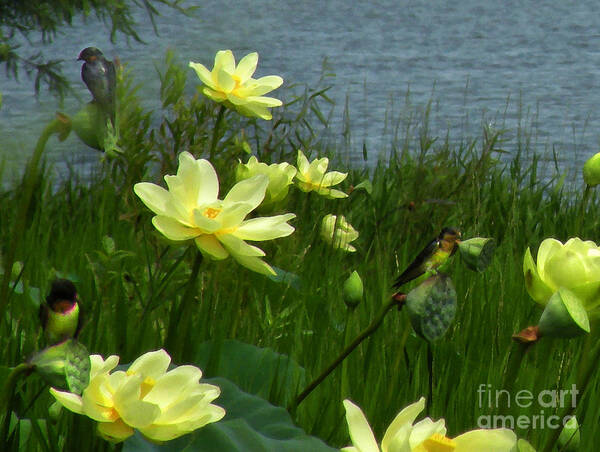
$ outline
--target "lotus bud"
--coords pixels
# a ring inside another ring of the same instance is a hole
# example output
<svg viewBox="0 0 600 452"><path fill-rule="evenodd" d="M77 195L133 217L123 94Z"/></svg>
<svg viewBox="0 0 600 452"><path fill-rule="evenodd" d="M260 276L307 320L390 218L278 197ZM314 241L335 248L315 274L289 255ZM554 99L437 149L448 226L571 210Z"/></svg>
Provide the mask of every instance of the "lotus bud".
<svg viewBox="0 0 600 452"><path fill-rule="evenodd" d="M459 242L458 246L462 259L468 268L475 271L482 272L488 267L492 259L496 246L495 242L493 238L488 238L476 237L471 239Z"/></svg>
<svg viewBox="0 0 600 452"><path fill-rule="evenodd" d="M102 239L102 243L104 251L109 256L114 254L116 250L116 246L113 238L107 235L105 235Z"/></svg>
<svg viewBox="0 0 600 452"><path fill-rule="evenodd" d="M571 291L561 287L550 298L539 320L539 332L541 336L549 336L563 338L572 338L590 332L590 325L588 316L586 311L578 297Z"/></svg>
<svg viewBox="0 0 600 452"><path fill-rule="evenodd" d="M90 362L89 355L86 348L76 340L70 339L44 349L36 354L29 360L29 364L33 366L35 371L51 386L69 390L74 393L81 394L83 390L89 383Z"/></svg>
<svg viewBox="0 0 600 452"><path fill-rule="evenodd" d="M236 169L236 180L239 181L250 178L259 174L267 175L269 181L261 207L272 206L277 204L285 199L287 195L293 179L297 171L295 167L285 162L281 163L274 163L270 165L259 161L255 156L251 156L246 164L240 162Z"/></svg>
<svg viewBox="0 0 600 452"><path fill-rule="evenodd" d="M583 178L585 182L588 186L595 186L600 184L600 152L589 158L583 167Z"/></svg>
<svg viewBox="0 0 600 452"><path fill-rule="evenodd" d="M545 306L553 294L561 287L571 290L577 297L590 316L595 316L600 301L600 248L593 242L589 240L584 241L576 237L570 239L564 244L554 238L547 238L540 244L537 254L537 265L534 261L529 249L525 252L523 266L526 288L531 297L538 303Z"/></svg>
<svg viewBox="0 0 600 452"><path fill-rule="evenodd" d="M87 145L95 149L103 151L104 136L106 131L105 117L98 105L94 102L89 102L75 114L71 120L72 128L80 139Z"/></svg>
<svg viewBox="0 0 600 452"><path fill-rule="evenodd" d="M363 289L364 291L363 283L357 271L353 271L351 275L347 278L343 285L343 293L344 301L347 307L351 309L356 307L361 301L363 297Z"/></svg>
<svg viewBox="0 0 600 452"><path fill-rule="evenodd" d="M20 277L23 270L23 262L21 261L15 261L13 264L12 268L11 275L13 279L16 279Z"/></svg>
<svg viewBox="0 0 600 452"><path fill-rule="evenodd" d="M323 240L329 243L336 249L340 249L349 252L355 252L356 248L349 243L353 241L359 236L359 232L355 230L351 224L347 222L344 216L337 216L329 214L322 219L321 236Z"/></svg>

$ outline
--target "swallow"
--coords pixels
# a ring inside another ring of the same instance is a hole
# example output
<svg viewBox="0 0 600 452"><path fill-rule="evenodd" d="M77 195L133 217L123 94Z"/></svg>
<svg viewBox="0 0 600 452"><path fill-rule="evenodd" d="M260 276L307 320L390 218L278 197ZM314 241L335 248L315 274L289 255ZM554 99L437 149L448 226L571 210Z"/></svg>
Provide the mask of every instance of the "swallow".
<svg viewBox="0 0 600 452"><path fill-rule="evenodd" d="M94 47L87 47L81 51L78 57L78 61L84 61L81 70L81 75L82 79L93 96L94 100L98 105L102 111L110 120L113 126L115 126L116 85L116 70L113 62L106 59L100 50Z"/></svg>
<svg viewBox="0 0 600 452"><path fill-rule="evenodd" d="M70 338L76 338L80 331L82 326L82 316L80 312L79 301L76 289L73 283L67 279L56 279L52 284L50 292L45 301L40 307L39 314L40 319L48 344L56 344Z"/></svg>
<svg viewBox="0 0 600 452"><path fill-rule="evenodd" d="M456 251L460 242L461 233L457 229L449 227L444 227L436 239L435 238L425 247L396 280L393 287L398 288L426 273L435 273Z"/></svg>

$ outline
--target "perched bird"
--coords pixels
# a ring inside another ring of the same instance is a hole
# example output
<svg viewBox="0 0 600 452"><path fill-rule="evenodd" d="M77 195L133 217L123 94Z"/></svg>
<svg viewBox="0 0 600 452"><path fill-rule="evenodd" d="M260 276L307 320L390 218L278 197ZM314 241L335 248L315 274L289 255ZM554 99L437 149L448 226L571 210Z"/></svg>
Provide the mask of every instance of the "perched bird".
<svg viewBox="0 0 600 452"><path fill-rule="evenodd" d="M77 337L82 326L82 316L80 312L79 302L75 286L69 279L58 279L52 282L50 293L46 298L46 302L40 306L39 314L42 325L48 344L52 345L60 342L68 338Z"/></svg>
<svg viewBox="0 0 600 452"><path fill-rule="evenodd" d="M82 79L93 96L94 100L103 112L110 120L114 128L115 125L116 72L113 62L106 59L100 50L94 47L87 47L80 52L78 59L84 61L81 71Z"/></svg>
<svg viewBox="0 0 600 452"><path fill-rule="evenodd" d="M446 262L455 252L460 241L461 233L457 229L449 227L444 227L437 238L434 238L419 254L396 280L393 287L397 288L411 281L428 272L434 272Z"/></svg>

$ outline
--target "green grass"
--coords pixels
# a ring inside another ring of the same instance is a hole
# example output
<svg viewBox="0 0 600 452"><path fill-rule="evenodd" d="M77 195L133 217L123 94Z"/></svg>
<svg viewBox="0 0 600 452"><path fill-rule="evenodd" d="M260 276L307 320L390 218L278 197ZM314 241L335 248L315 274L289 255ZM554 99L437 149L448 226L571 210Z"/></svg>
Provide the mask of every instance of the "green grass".
<svg viewBox="0 0 600 452"><path fill-rule="evenodd" d="M10 285L0 328L0 364L15 366L43 345L36 309L56 273L75 279L87 320L80 339L92 353L120 355L123 364L164 345L169 327L182 305L195 254L191 246L169 243L151 226L151 213L132 192L132 185L143 180L162 184L162 174L175 174L178 153L187 149L197 157L207 157L214 145L222 196L233 185L236 159L248 159L243 147L249 146L261 161L294 163L297 148L332 157L331 169L350 171L343 190L370 178L374 191L356 190L345 200L329 200L291 188L285 212L296 212L294 235L262 244L270 264L300 276L301 288L276 283L231 261L203 262L188 318L192 327L178 350L168 350L178 364L195 361L202 341L232 338L290 356L305 369L309 380L319 374L366 325L390 295L394 277L444 225L459 226L464 236L494 237L499 245L492 264L483 274L468 271L457 257L450 272L458 294L458 309L455 321L443 339L431 345L433 394L429 394L427 344L413 333L405 311L390 310L378 331L361 344L298 408L293 417L297 425L336 448L350 444L341 401L348 397L363 408L379 440L398 410L424 396L428 397L427 416L446 419L450 437L477 427L477 417L495 412L479 405L477 389L483 383L500 390L514 332L537 322L540 312L525 290L522 270L523 254L528 246L534 251L546 236L564 240L574 236L600 241L598 195L593 191L586 205L582 205L583 189L563 186L559 173L542 178L537 176L548 163L542 163L525 144L510 155L500 153L503 135L490 129L480 138L456 144L430 135L426 112L393 147L388 161L379 160L370 170L343 168L339 162L348 159L348 147L327 147L319 131L328 120L330 104L325 89L292 88L286 93L287 105L269 122L250 120L229 112L212 140L218 107L200 97L184 98L182 85L186 69L173 66L163 77L164 111L154 112L154 121L139 107L130 81L123 82L123 130L121 144L126 157L96 163L92 174L82 176L72 172L65 180L56 180L44 164L13 188L0 194L0 243L6 269L11 244L15 244L15 259L24 265L18 279L26 288L21 295ZM525 355L511 392L526 389L537 395L541 390L569 388L576 376L586 338L555 340L545 338ZM58 420L47 423L48 450L111 450L110 445L94 435L94 421L64 411ZM321 218L328 213L343 214L360 233L354 255L333 250L318 237ZM22 418L47 419L51 398L37 377L31 376L20 386L12 408ZM582 425L582 450L592 450L599 420L599 380L594 374L585 395L578 400L577 415ZM352 312L342 301L342 283L356 269L365 283L365 300ZM548 429L516 430L540 450L551 434ZM34 184L32 198L24 214L24 229L13 229L24 207L27 184ZM44 450L42 427L32 435L30 450ZM540 407L535 404L530 409L510 409L508 414L539 415Z"/></svg>

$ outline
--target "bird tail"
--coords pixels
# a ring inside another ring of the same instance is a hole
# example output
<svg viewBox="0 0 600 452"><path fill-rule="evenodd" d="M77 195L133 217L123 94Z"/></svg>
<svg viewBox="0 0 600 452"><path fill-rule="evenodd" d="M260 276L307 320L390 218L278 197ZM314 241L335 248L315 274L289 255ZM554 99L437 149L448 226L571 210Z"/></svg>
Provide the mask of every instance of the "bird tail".
<svg viewBox="0 0 600 452"><path fill-rule="evenodd" d="M409 267L397 278L393 285L393 287L397 289L416 278L421 274L419 272L415 272L415 269Z"/></svg>

